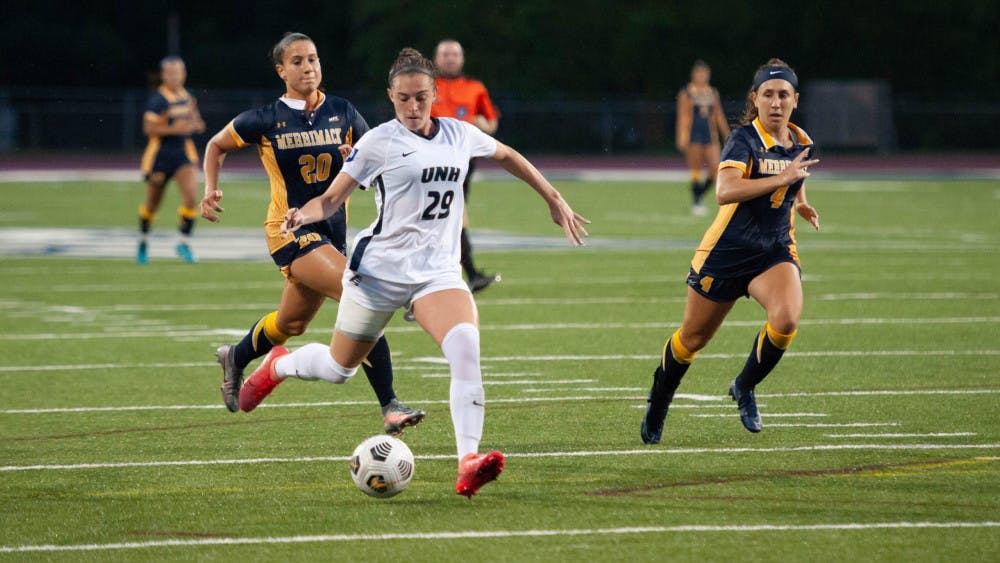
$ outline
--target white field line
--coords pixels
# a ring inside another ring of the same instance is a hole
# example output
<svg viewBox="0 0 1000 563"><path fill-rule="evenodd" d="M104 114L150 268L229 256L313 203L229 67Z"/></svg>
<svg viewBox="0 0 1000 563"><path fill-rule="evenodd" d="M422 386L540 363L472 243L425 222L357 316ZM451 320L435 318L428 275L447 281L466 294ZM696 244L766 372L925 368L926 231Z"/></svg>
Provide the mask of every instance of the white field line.
<svg viewBox="0 0 1000 563"><path fill-rule="evenodd" d="M502 378L525 377L538 377L546 375L540 372L523 372L499 373L483 372L484 381L486 379L497 377ZM451 377L450 373L430 373L421 375L422 378L437 379L448 379Z"/></svg>
<svg viewBox="0 0 1000 563"><path fill-rule="evenodd" d="M555 452L506 453L504 457L511 458L595 457L600 456L664 455L727 454L758 453L790 453L859 450L956 450L974 449L1000 450L1000 443L982 444L848 444L792 446L763 448L687 448L667 449L649 448L626 450L571 451ZM313 457L225 459L130 462L114 462L12 466L0 466L0 472L40 471L161 467L229 465L252 465L270 463L347 462L351 456L315 456ZM444 460L454 461L454 454L429 454L415 456L416 459L429 461Z"/></svg>
<svg viewBox="0 0 1000 563"><path fill-rule="evenodd" d="M231 328L189 330L167 327L156 329L128 330L93 332L11 334L6 340L25 341L64 339L83 340L108 339L214 337L237 337L245 334L245 329ZM508 332L574 330L664 330L676 327L676 321L654 321L648 322L556 323L527 323L481 326L482 332ZM1000 324L1000 316L977 316L973 317L910 318L856 318L803 320L800 324L808 326L907 325L970 324ZM727 327L758 327L763 324L761 320L727 320ZM414 333L423 331L419 326L390 326L386 333ZM326 335L329 331L325 326L323 330L309 331L306 336ZM127 320L123 322L139 322Z"/></svg>
<svg viewBox="0 0 1000 563"><path fill-rule="evenodd" d="M974 436L978 434L972 432L955 432L951 433L895 433L873 434L860 433L846 434L826 434L825 436L831 438L900 438L945 437L959 437Z"/></svg>
<svg viewBox="0 0 1000 563"><path fill-rule="evenodd" d="M917 357L940 356L1000 356L1000 350L983 349L979 350L849 350L786 352L785 357ZM571 361L647 361L660 359L658 355L648 354L607 354L603 355L547 355L525 356L502 356L482 357L481 362L548 362ZM698 355L698 359L723 359L746 358L746 352L740 353L704 353ZM412 357L407 361L435 364L447 364L443 357Z"/></svg>
<svg viewBox="0 0 1000 563"><path fill-rule="evenodd" d="M710 405L688 404L671 404L669 408L672 410L677 409L736 409L735 403L728 403L730 404ZM637 409L645 409L647 405L644 404L640 405L632 405L632 408ZM758 403L758 407L765 407L767 403Z"/></svg>
<svg viewBox="0 0 1000 563"><path fill-rule="evenodd" d="M629 387L614 387L609 386L605 387L573 387L539 388L528 388L520 390L525 393L544 393L567 392L632 392L639 393L644 391L648 393L648 389Z"/></svg>
<svg viewBox="0 0 1000 563"><path fill-rule="evenodd" d="M914 357L953 356L1000 356L1000 350L987 350L879 350L875 351L847 350L787 352L784 357ZM125 369L204 367L215 366L217 362L159 362L157 363L123 363L40 365L0 366L0 373ZM488 356L480 358L482 363L499 362L550 362L573 361L651 361L659 359L659 355L647 354L608 354L606 355L549 355L527 356ZM448 361L441 356L407 358L400 363L416 363L446 365ZM698 356L700 360L708 359L717 360L726 359L745 358L747 353L705 353ZM397 369L408 369L405 365Z"/></svg>
<svg viewBox="0 0 1000 563"><path fill-rule="evenodd" d="M218 410L223 407L218 404L205 404L201 405L142 405L38 408L22 409L0 409L0 415L9 414L45 414L176 410ZM763 394L757 395L758 399L765 398L839 396L863 397L868 396L900 396L1000 394L1000 389L976 389L954 390L943 389L937 390L928 389L924 390L881 390L834 392L814 392ZM488 399L489 403L571 402L577 401L636 400L645 400L645 395L612 397L602 396L527 397ZM288 408L309 408L351 406L370 406L372 401L324 401L317 402L264 403L258 407L265 409ZM678 394L675 398L705 402L728 401L728 396L720 396L688 394ZM448 404L448 400L413 400L412 404Z"/></svg>
<svg viewBox="0 0 1000 563"><path fill-rule="evenodd" d="M46 365L24 366L0 366L0 373L31 372L94 370L127 369L178 368L196 368L212 366L218 366L217 362L155 362L153 363L119 363L85 364Z"/></svg>
<svg viewBox="0 0 1000 563"><path fill-rule="evenodd" d="M578 529L546 529L408 533L307 535L299 536L245 538L215 538L93 544L0 546L0 553L28 552L93 551L171 547L192 547L222 545L241 545L392 541L397 540L458 540L531 537L626 535L658 533L721 533L857 531L884 529L967 529L1000 527L1000 522L895 522L873 523L843 523L792 525L761 524L753 525L695 525Z"/></svg>
<svg viewBox="0 0 1000 563"><path fill-rule="evenodd" d="M531 380L489 381L487 376L484 380L484 385L536 385L559 384L593 383L597 380L591 379L577 379L555 380Z"/></svg>
<svg viewBox="0 0 1000 563"><path fill-rule="evenodd" d="M774 413L769 412L765 413L761 413L762 417L770 419L771 418L781 417L790 418L808 418L813 417L818 418L831 416L829 414L823 413ZM733 416L730 414L692 414L688 416L703 418L725 417L727 418Z"/></svg>
<svg viewBox="0 0 1000 563"><path fill-rule="evenodd" d="M879 427L894 427L899 426L899 423L893 422L883 422L879 423L768 423L767 428L791 428L795 427L808 428L856 428Z"/></svg>
<svg viewBox="0 0 1000 563"><path fill-rule="evenodd" d="M167 330L134 330L91 332L63 333L29 333L11 336L10 340L25 341L74 340L101 340L112 339L116 340L150 338L210 338L214 337L220 339L241 337L247 330L228 329L185 330L181 329L169 329Z"/></svg>
<svg viewBox="0 0 1000 563"><path fill-rule="evenodd" d="M859 300L863 301L872 300L942 300L983 299L996 300L1000 295L996 293L937 292L925 293L864 293L845 293L823 294L808 297L812 300L828 301Z"/></svg>
<svg viewBox="0 0 1000 563"><path fill-rule="evenodd" d="M910 396L933 395L960 395L983 394L995 394L1000 393L1000 389L920 389L916 390L860 390L838 391L800 392L773 393L760 394L756 397L779 398L838 396Z"/></svg>
<svg viewBox="0 0 1000 563"><path fill-rule="evenodd" d="M0 410L0 414L46 414L69 413L102 412L144 411L167 410L219 410L223 408L221 404L212 404L208 405L169 405L98 407L42 408L36 409L12 409ZM570 397L540 397L487 399L487 404L589 401L616 399L637 400L641 397L619 397L611 398L604 396L572 396ZM371 406L373 401L327 401L320 402L265 403L256 408L305 408L355 406ZM435 400L407 401L413 404L427 405L434 404L445 405L449 404L449 400L433 399Z"/></svg>
<svg viewBox="0 0 1000 563"><path fill-rule="evenodd" d="M598 536L628 535L658 533L751 533L774 532L827 532L908 529L971 529L1000 527L1000 522L986 521L978 522L966 521L948 522L828 523L791 525L780 524L732 525L692 525L575 529L542 529L406 533L309 535L273 537L174 539L134 542L89 544L0 546L0 553L100 551L112 550L215 546L220 545L247 545L360 542L377 542L399 540L464 540L529 537Z"/></svg>

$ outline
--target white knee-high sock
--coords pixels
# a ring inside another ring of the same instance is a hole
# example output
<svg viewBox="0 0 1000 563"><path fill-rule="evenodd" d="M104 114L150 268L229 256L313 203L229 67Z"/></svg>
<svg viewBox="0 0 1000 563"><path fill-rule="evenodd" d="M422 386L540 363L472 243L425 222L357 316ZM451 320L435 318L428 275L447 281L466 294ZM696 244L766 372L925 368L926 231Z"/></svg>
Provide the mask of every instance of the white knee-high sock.
<svg viewBox="0 0 1000 563"><path fill-rule="evenodd" d="M358 367L348 368L340 365L332 356L328 346L317 343L310 343L277 360L275 364L275 373L280 378L294 377L305 380L315 380L320 379L337 384L347 382L356 372Z"/></svg>
<svg viewBox="0 0 1000 563"><path fill-rule="evenodd" d="M450 407L454 428L459 459L470 453L477 453L483 427L485 398L480 365L480 342L478 329L471 323L460 323L452 328L442 341L441 348L450 366L451 377L450 394Z"/></svg>

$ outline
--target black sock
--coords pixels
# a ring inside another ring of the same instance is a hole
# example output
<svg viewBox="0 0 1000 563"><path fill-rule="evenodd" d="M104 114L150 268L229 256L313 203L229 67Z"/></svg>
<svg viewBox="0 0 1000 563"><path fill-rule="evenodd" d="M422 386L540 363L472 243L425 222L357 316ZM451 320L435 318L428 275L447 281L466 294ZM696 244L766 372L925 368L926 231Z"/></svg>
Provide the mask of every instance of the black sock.
<svg viewBox="0 0 1000 563"><path fill-rule="evenodd" d="M467 277L470 280L476 277L478 273L475 268L472 256L472 249L467 232L467 229L463 228L461 231L461 258L460 262Z"/></svg>
<svg viewBox="0 0 1000 563"><path fill-rule="evenodd" d="M237 368L242 370L251 362L255 359L265 355L276 345L267 336L264 326L265 321L269 315L276 314L272 313L262 318L253 325L250 330L234 348L234 362Z"/></svg>
<svg viewBox="0 0 1000 563"><path fill-rule="evenodd" d="M668 407L672 400L674 395L681 381L691 364L678 362L673 356L672 352L668 346L663 362L657 368L654 374L653 394L659 397L665 397Z"/></svg>
<svg viewBox="0 0 1000 563"><path fill-rule="evenodd" d="M704 180L702 190L702 196L707 193L712 189L714 182L714 178L709 178Z"/></svg>
<svg viewBox="0 0 1000 563"><path fill-rule="evenodd" d="M701 197L700 190L700 181L696 180L691 180L691 188L692 198L694 205L699 205Z"/></svg>
<svg viewBox="0 0 1000 563"><path fill-rule="evenodd" d="M182 214L179 218L179 230L181 234L186 236L190 235L193 229L194 223L194 218L185 217Z"/></svg>
<svg viewBox="0 0 1000 563"><path fill-rule="evenodd" d="M145 235L149 233L151 224L151 220L147 218L140 216L139 226L141 234Z"/></svg>
<svg viewBox="0 0 1000 563"><path fill-rule="evenodd" d="M753 389L766 378L768 374L772 371L782 357L785 350L777 347L767 335L767 331L765 327L755 338L752 349L743 369L735 381L738 388L745 390Z"/></svg>
<svg viewBox="0 0 1000 563"><path fill-rule="evenodd" d="M368 379L370 384L378 399L381 406L385 407L396 397L393 387L393 370L391 360L391 353L386 339L383 335L376 343L374 347L362 363L362 367Z"/></svg>

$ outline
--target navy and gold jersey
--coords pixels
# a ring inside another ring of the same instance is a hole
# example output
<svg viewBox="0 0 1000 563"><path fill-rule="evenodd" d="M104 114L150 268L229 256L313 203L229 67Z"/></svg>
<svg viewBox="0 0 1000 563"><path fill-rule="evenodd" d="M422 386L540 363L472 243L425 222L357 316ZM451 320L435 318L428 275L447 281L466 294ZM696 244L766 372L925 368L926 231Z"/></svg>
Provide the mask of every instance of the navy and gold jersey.
<svg viewBox="0 0 1000 563"><path fill-rule="evenodd" d="M778 262L790 259L798 263L794 234L794 215L795 199L805 180L800 180L791 185L779 187L772 192L750 200L721 206L715 219L696 250L691 266L695 273L720 279L734 279L758 274ZM732 133L722 152L719 170L730 167L741 169L744 178L755 179L780 174L790 162L804 150L812 150L812 140L801 128L789 123L794 145L786 149L765 131L758 118L751 123L739 128Z"/></svg>
<svg viewBox="0 0 1000 563"><path fill-rule="evenodd" d="M169 178L178 165L198 163L198 155L193 141L189 135L150 135L141 162L141 169L147 177L152 171L165 172ZM146 121L170 125L179 120L195 119L196 99L185 89L175 92L162 86L148 99L143 118Z"/></svg>
<svg viewBox="0 0 1000 563"><path fill-rule="evenodd" d="M692 105L692 120L690 130L690 142L698 144L708 144L712 143L712 136L711 119L717 95L717 91L712 87L706 91L698 93L694 92L690 87L685 87L684 92L691 99Z"/></svg>
<svg viewBox="0 0 1000 563"><path fill-rule="evenodd" d="M351 103L344 99L319 93L322 97L319 104L309 116L304 108L304 101L281 98L268 105L241 113L225 127L240 148L254 143L270 180L271 199L265 222L265 230L269 250L273 255L299 237L281 232L280 226L288 209L301 207L307 202L325 192L334 176L340 171L343 163L338 147L343 144L352 144L369 129L367 123ZM342 207L333 216L303 228L329 238L341 253L346 253L346 208Z"/></svg>

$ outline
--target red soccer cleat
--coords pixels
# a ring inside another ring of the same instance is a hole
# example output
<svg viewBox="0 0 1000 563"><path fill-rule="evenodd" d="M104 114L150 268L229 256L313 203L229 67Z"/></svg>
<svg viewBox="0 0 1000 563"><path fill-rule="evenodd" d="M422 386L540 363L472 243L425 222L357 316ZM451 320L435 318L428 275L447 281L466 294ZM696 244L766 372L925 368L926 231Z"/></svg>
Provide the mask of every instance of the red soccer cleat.
<svg viewBox="0 0 1000 563"><path fill-rule="evenodd" d="M462 458L459 464L459 470L456 485L456 493L471 498L484 485L496 479L503 470L505 459L501 452L495 450L483 455L471 453Z"/></svg>
<svg viewBox="0 0 1000 563"><path fill-rule="evenodd" d="M276 378L274 370L274 363L277 358L289 354L289 350L283 346L279 345L272 348L258 368L245 380L239 394L239 408L245 412L249 412L255 409L283 380Z"/></svg>

